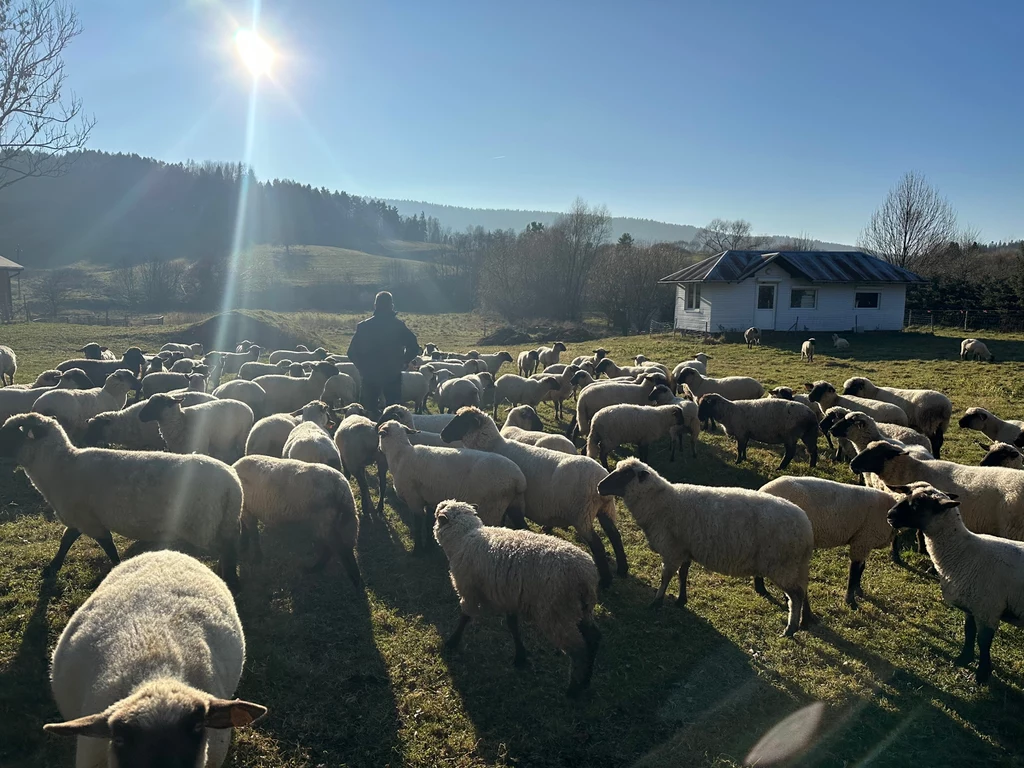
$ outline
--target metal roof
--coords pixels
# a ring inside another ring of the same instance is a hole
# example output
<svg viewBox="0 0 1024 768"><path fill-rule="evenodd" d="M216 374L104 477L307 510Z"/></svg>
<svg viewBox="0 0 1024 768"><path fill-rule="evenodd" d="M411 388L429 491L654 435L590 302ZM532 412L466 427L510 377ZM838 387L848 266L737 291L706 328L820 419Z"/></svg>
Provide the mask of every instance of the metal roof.
<svg viewBox="0 0 1024 768"><path fill-rule="evenodd" d="M815 283L922 283L927 281L915 274L869 254L858 251L751 251L729 250L703 260L662 278L658 283L711 282L737 282L747 279L769 264L776 263L793 276Z"/></svg>
<svg viewBox="0 0 1024 768"><path fill-rule="evenodd" d="M4 257L0 256L0 270L22 270L25 268L23 266L12 261Z"/></svg>

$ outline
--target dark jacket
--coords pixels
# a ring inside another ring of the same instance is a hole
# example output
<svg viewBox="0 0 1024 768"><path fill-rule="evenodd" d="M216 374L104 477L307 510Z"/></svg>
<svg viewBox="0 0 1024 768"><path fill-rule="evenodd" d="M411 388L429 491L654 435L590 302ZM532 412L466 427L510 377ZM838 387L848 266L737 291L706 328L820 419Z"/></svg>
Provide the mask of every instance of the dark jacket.
<svg viewBox="0 0 1024 768"><path fill-rule="evenodd" d="M420 351L415 334L392 312L379 313L375 312L373 316L359 323L348 350L348 356L355 365L363 378L377 381L397 376Z"/></svg>

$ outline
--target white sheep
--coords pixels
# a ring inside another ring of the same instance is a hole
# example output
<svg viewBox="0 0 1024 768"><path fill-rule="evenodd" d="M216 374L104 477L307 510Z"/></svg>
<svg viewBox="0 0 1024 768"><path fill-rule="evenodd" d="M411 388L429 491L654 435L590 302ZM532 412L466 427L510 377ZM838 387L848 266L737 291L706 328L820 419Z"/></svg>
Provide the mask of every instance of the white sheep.
<svg viewBox="0 0 1024 768"><path fill-rule="evenodd" d="M291 364L291 360L283 360L275 364L250 361L243 363L239 369L238 378L250 381L261 375L282 375L287 373L288 369Z"/></svg>
<svg viewBox="0 0 1024 768"><path fill-rule="evenodd" d="M979 466L994 466L1018 469L1024 469L1024 454L1015 446L999 441L988 444L979 442L980 446L986 450L986 454L979 463Z"/></svg>
<svg viewBox="0 0 1024 768"><path fill-rule="evenodd" d="M190 374L197 363L193 360L189 358L183 358L176 361L171 365L170 371L178 373Z"/></svg>
<svg viewBox="0 0 1024 768"><path fill-rule="evenodd" d="M82 441L83 445L93 447L108 447L116 445L128 450L164 450L166 445L156 422L142 422L138 415L148 402L141 401L120 410L114 410L100 413L88 420ZM196 392L181 392L182 404L187 407L216 400L212 395ZM167 393L173 396L180 396L173 393Z"/></svg>
<svg viewBox="0 0 1024 768"><path fill-rule="evenodd" d="M639 457L646 461L650 444L666 437L670 438L671 450L670 461L674 461L678 430L687 430L693 437L693 456L696 457L696 444L700 429L697 404L688 401L651 407L626 403L608 406L597 413L591 422L586 449L587 456L598 460L607 469L607 456L623 443L636 444Z"/></svg>
<svg viewBox="0 0 1024 768"><path fill-rule="evenodd" d="M255 422L246 440L245 455L264 455L276 457L280 457L291 430L299 423L299 419L288 414L273 414Z"/></svg>
<svg viewBox="0 0 1024 768"><path fill-rule="evenodd" d="M57 388L47 391L35 401L32 411L56 418L68 434L77 439L85 429L89 419L104 411L119 410L125 406L129 392L139 388L140 382L131 371L122 369L109 376L102 387L96 387L89 389L71 389Z"/></svg>
<svg viewBox="0 0 1024 768"><path fill-rule="evenodd" d="M827 410L820 424L821 429L828 436L834 433L840 444L834 459L840 460L844 454L849 461L870 443L879 440L885 440L924 451L928 458L933 458L930 439L910 428L898 425L876 422L867 414L853 411L837 406L833 406Z"/></svg>
<svg viewBox="0 0 1024 768"><path fill-rule="evenodd" d="M710 359L705 353L698 353L690 360L683 361L676 365L672 372L672 381L676 383L677 392L681 384L679 380L684 368L689 367L695 369L703 376L707 376L707 360Z"/></svg>
<svg viewBox="0 0 1024 768"><path fill-rule="evenodd" d="M237 374L244 363L250 361L258 361L261 353L261 348L257 345L253 344L247 351L243 353L212 351L204 356L203 362L212 368L216 366L222 374Z"/></svg>
<svg viewBox="0 0 1024 768"><path fill-rule="evenodd" d="M986 344L980 340L974 339L966 339L961 342L960 357L961 360L967 360L972 358L975 360L986 360L989 362L995 362L995 357L990 352Z"/></svg>
<svg viewBox="0 0 1024 768"><path fill-rule="evenodd" d="M848 350L850 346L849 341L846 339L841 337L834 333L832 335L832 340L835 350Z"/></svg>
<svg viewBox="0 0 1024 768"><path fill-rule="evenodd" d="M220 399L183 408L184 397L180 398L161 393L153 396L139 412L139 419L143 422L156 422L169 451L181 454L198 453L210 456L230 464L244 455L247 437L253 425L254 419L252 410L244 403L228 399Z"/></svg>
<svg viewBox="0 0 1024 768"><path fill-rule="evenodd" d="M82 353L86 359L112 361L116 360L115 355L106 347L94 342L90 342L77 351Z"/></svg>
<svg viewBox="0 0 1024 768"><path fill-rule="evenodd" d="M212 393L215 398L222 400L229 400L244 403L252 410L255 418L260 418L270 412L267 403L267 394L261 385L253 381L236 378L215 388Z"/></svg>
<svg viewBox="0 0 1024 768"><path fill-rule="evenodd" d="M760 330L756 327L750 327L743 334L748 350L754 346L759 346L761 342L761 335Z"/></svg>
<svg viewBox="0 0 1024 768"><path fill-rule="evenodd" d="M379 515L383 513L387 469L386 460L380 451L376 424L367 417L364 409L354 405L346 409L345 417L338 426L335 432L334 439L342 460L343 471L347 475L355 478L359 489L363 514L369 517L374 513L374 507L370 494L366 474L366 468L376 463L377 473L378 502L376 510Z"/></svg>
<svg viewBox="0 0 1024 768"><path fill-rule="evenodd" d="M64 372L74 368L81 369L93 383L93 386L102 386L108 376L121 369L127 369L137 376L141 376L142 371L146 368L147 362L139 347L130 347L124 354L121 359L112 361L105 360L74 359L65 361L56 366L57 370Z"/></svg>
<svg viewBox="0 0 1024 768"><path fill-rule="evenodd" d="M625 378L631 378L651 371L647 370L651 367L646 365L624 366L618 366L610 357L604 357L595 367L595 373L598 377L603 374L610 379ZM661 371L668 378L668 373L667 368L656 363L655 369Z"/></svg>
<svg viewBox="0 0 1024 768"><path fill-rule="evenodd" d="M562 382L558 377L545 375L540 378L527 378L512 374L505 374L498 378L495 383L494 400L492 412L496 418L498 406L506 402L513 406L526 404L536 408L548 393L560 389Z"/></svg>
<svg viewBox="0 0 1024 768"><path fill-rule="evenodd" d="M189 384L189 379L187 373L169 371L149 372L141 381L141 394L145 399L159 393L165 393L176 389L187 388Z"/></svg>
<svg viewBox="0 0 1024 768"><path fill-rule="evenodd" d="M358 401L358 388L354 379L347 374L337 373L329 378L325 383L320 399L333 407L337 405L346 406L351 403ZM403 381L404 383L405 372L403 372Z"/></svg>
<svg viewBox="0 0 1024 768"><path fill-rule="evenodd" d="M817 403L822 413L829 408L836 406L843 407L851 411L866 413L878 422L909 426L909 421L907 415L900 407L894 404L878 400L847 395L840 395L832 384L826 381L821 380L815 382L808 387L808 399L812 402Z"/></svg>
<svg viewBox="0 0 1024 768"><path fill-rule="evenodd" d="M534 408L528 405L520 405L509 410L500 434L507 440L511 440L563 453L575 455L577 450L574 444L567 438L561 435L548 433L543 430L543 425Z"/></svg>
<svg viewBox="0 0 1024 768"><path fill-rule="evenodd" d="M175 551L142 553L115 568L70 619L55 648L51 668L51 688L64 721L43 726L51 734L77 737L76 766L154 766L173 755L176 765L221 768L230 746L232 728L250 725L266 713L265 706L232 698L242 674L245 657L245 638L232 596L222 580L196 559Z"/></svg>
<svg viewBox="0 0 1024 768"><path fill-rule="evenodd" d="M401 398L403 403L413 402L416 413L423 413L427 406L427 399L434 386L432 374L426 373L422 371L405 371L401 372L402 384Z"/></svg>
<svg viewBox="0 0 1024 768"><path fill-rule="evenodd" d="M729 400L750 400L761 398L764 394L764 387L758 380L748 377L737 376L718 378L706 377L694 368L684 367L677 379L677 383L686 386L696 399L706 394L716 393Z"/></svg>
<svg viewBox="0 0 1024 768"><path fill-rule="evenodd" d="M670 483L638 459L626 458L598 485L601 496L620 496L646 537L649 545L662 559L662 578L653 604L661 605L670 580L678 571L681 590L676 604L683 607L687 601L687 575L692 560L706 569L731 576L769 578L785 592L789 601L789 617L784 636L791 636L799 629L805 629L813 618L807 594L810 561L814 542L813 530L806 514L797 505L771 495L739 488L724 488Z"/></svg>
<svg viewBox="0 0 1024 768"><path fill-rule="evenodd" d="M561 352L565 352L567 348L565 344L561 341L557 341L550 347L544 346L540 347L536 350L537 354L538 365L542 368L558 363Z"/></svg>
<svg viewBox="0 0 1024 768"><path fill-rule="evenodd" d="M813 362L815 351L815 345L816 339L812 337L804 341L801 346L801 359L809 363Z"/></svg>
<svg viewBox="0 0 1024 768"><path fill-rule="evenodd" d="M273 364L286 359L293 362L320 361L324 361L328 356L327 350L322 347L317 347L314 351L304 350L277 350L270 353L268 361Z"/></svg>
<svg viewBox="0 0 1024 768"><path fill-rule="evenodd" d="M322 463L339 471L342 470L340 452L327 430L333 423L334 414L325 402L315 401L308 404L300 411L293 413L292 416L301 416L302 421L293 428L285 442L280 455L284 458L289 458L312 463Z"/></svg>
<svg viewBox="0 0 1024 768"><path fill-rule="evenodd" d="M578 356L571 361L572 364L585 369L585 366L595 367L608 353L602 346L592 351L594 352L588 356ZM594 371L588 371L593 373Z"/></svg>
<svg viewBox="0 0 1024 768"><path fill-rule="evenodd" d="M659 384L667 383L661 374L647 374L642 377L638 383L627 381L609 381L595 382L581 390L577 401L576 418L572 424L569 435L570 439L578 435L584 438L589 435L592 418L603 408L620 403L632 403L636 405L647 405L651 394ZM572 378L574 382L578 382L581 376L586 375L581 372Z"/></svg>
<svg viewBox="0 0 1024 768"><path fill-rule="evenodd" d="M992 440L1014 444L1024 433L1024 421L1001 419L985 409L977 407L967 409L958 422L960 428L980 431Z"/></svg>
<svg viewBox="0 0 1024 768"><path fill-rule="evenodd" d="M204 345L200 343L189 344L169 342L163 345L160 349L161 352L179 352L188 357L203 357L204 353Z"/></svg>
<svg viewBox="0 0 1024 768"><path fill-rule="evenodd" d="M563 416L563 409L564 401L574 394L575 390L572 380L576 373L580 372L580 368L570 364L565 366L562 370L557 372L549 369L557 367L557 364L545 369L543 374L535 375L531 378L539 379L554 374L560 383L559 388L545 392L542 401L549 401L553 403L556 420L561 420Z"/></svg>
<svg viewBox="0 0 1024 768"><path fill-rule="evenodd" d="M444 412L453 413L463 406L479 406L484 392L494 387L494 381L490 374L486 372L446 381L438 387L437 402L439 409Z"/></svg>
<svg viewBox="0 0 1024 768"><path fill-rule="evenodd" d="M23 388L19 385L8 386L0 390L0 424L8 418L19 413L29 413L38 399L45 393L56 388L79 389L92 389L93 385L84 372L79 369L71 369L62 373L54 370L45 372L40 375L32 387Z"/></svg>
<svg viewBox="0 0 1024 768"><path fill-rule="evenodd" d="M528 377L534 374L538 366L538 354L537 350L528 350L520 353L517 359L518 373L520 377Z"/></svg>
<svg viewBox="0 0 1024 768"><path fill-rule="evenodd" d="M486 370L495 378L503 363L507 362L511 364L514 362L511 354L507 351L501 351L497 353L480 354L479 358L486 366Z"/></svg>
<svg viewBox="0 0 1024 768"><path fill-rule="evenodd" d="M1024 616L1024 545L1002 538L974 533L967 528L956 509L961 502L937 489L921 484L893 489L910 494L892 508L889 519L894 527L913 527L923 531L930 557L939 577L943 600L965 612L965 640L962 651L954 663L964 667L973 661L975 639L979 647L979 662L976 672L976 682L986 683L991 674L990 646L1001 621L1020 627Z"/></svg>
<svg viewBox="0 0 1024 768"><path fill-rule="evenodd" d="M589 686L600 637L593 615L597 599L598 575L592 561L576 547L560 539L524 530L511 530L485 525L469 504L449 499L437 506L433 534L447 556L452 584L460 598L460 621L444 645L451 650L458 646L465 628L472 617L487 613L504 615L515 645L514 666L526 664L526 651L519 633L519 617L526 619L553 645L570 656L573 664L567 696L575 697Z"/></svg>
<svg viewBox="0 0 1024 768"><path fill-rule="evenodd" d="M164 543L180 539L220 556L220 574L233 589L238 587L236 568L242 489L237 476L229 466L205 456L74 447L57 421L41 414L31 413L10 417L0 430L0 456L13 459L23 467L29 479L66 527L58 552L44 572L52 576L59 571L71 546L83 533L97 541L114 564L120 561L111 533L138 540Z"/></svg>
<svg viewBox="0 0 1024 768"><path fill-rule="evenodd" d="M750 440L767 444L784 444L785 452L779 470L786 469L794 457L798 442L803 442L809 452L809 466L814 467L817 462L818 421L815 413L801 403L774 398L731 401L718 394L712 393L701 396L697 415L702 422L712 419L724 426L730 436L737 440L737 464L746 459L747 445Z"/></svg>
<svg viewBox="0 0 1024 768"><path fill-rule="evenodd" d="M285 375L266 375L257 377L254 382L266 391L265 414L285 412L291 412L302 407L310 401L320 399L328 380L338 374L336 365L326 362L315 362L308 378L295 378Z"/></svg>
<svg viewBox="0 0 1024 768"><path fill-rule="evenodd" d="M493 419L477 409L468 408L461 410L440 435L447 442L461 440L465 447L499 454L513 461L522 471L527 480L526 501L526 517L545 527L574 528L590 549L604 586L611 585L612 575L601 539L594 527L595 517L601 525L613 546L619 575L624 576L628 573L628 565L620 534L616 526L616 508L613 500L600 498L596 490L597 484L607 473L596 461L584 456L569 455L502 438Z"/></svg>
<svg viewBox="0 0 1024 768"><path fill-rule="evenodd" d="M358 536L358 520L355 513L355 503L351 488L341 472L323 464L249 454L233 464L245 492L241 518L241 547L244 552L253 544L255 560L260 561L261 554L257 521L268 527L289 523L306 522L313 524L317 557L307 571L317 571L325 565L332 552L338 557L346 573L357 588L363 584L355 555L355 547Z"/></svg>
<svg viewBox="0 0 1024 768"><path fill-rule="evenodd" d="M942 445L952 414L952 404L948 397L934 390L911 390L876 386L868 378L856 377L845 381L843 394L878 400L895 404L902 408L907 415L910 426L928 437L931 442L935 458L939 458Z"/></svg>

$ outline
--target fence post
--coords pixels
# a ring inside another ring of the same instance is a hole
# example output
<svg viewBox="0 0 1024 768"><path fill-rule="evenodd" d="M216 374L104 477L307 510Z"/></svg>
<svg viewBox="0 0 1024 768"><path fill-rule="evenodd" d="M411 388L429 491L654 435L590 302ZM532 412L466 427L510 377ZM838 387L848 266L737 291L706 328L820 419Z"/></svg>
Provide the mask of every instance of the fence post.
<svg viewBox="0 0 1024 768"><path fill-rule="evenodd" d="M963 328L965 332L968 328L968 324L969 310L965 310L964 315L964 324Z"/></svg>
<svg viewBox="0 0 1024 768"><path fill-rule="evenodd" d="M933 312L930 316L930 331L933 335L934 333L934 314Z"/></svg>
<svg viewBox="0 0 1024 768"><path fill-rule="evenodd" d="M911 308L908 312L908 317L907 326L913 326L913 311Z"/></svg>

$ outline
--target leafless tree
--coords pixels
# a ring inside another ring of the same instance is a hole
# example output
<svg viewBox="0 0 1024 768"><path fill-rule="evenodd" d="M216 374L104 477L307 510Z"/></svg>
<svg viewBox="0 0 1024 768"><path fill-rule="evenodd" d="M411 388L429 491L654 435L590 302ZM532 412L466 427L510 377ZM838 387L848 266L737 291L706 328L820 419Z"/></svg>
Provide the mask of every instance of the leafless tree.
<svg viewBox="0 0 1024 768"><path fill-rule="evenodd" d="M173 305L180 299L186 268L182 261L165 261L154 256L137 266L139 288L142 302L149 310Z"/></svg>
<svg viewBox="0 0 1024 768"><path fill-rule="evenodd" d="M912 171L905 174L898 184L890 190L882 204L872 215L871 220L858 239L860 247L899 267L913 269L945 248L956 236L956 213L948 201L920 174Z"/></svg>
<svg viewBox="0 0 1024 768"><path fill-rule="evenodd" d="M561 215L548 229L532 234L545 236L550 243L551 251L546 272L546 284L552 288L558 303L551 302L550 310L565 319L576 320L582 316L584 298L593 267L597 263L601 247L608 241L611 231L611 218L606 206L589 207L582 198L577 198L568 213Z"/></svg>
<svg viewBox="0 0 1024 768"><path fill-rule="evenodd" d="M976 227L968 226L958 232L954 239L932 253L920 262L919 269L928 276L942 276L963 282L977 281L981 276L979 272L982 265L982 247L979 242L981 235Z"/></svg>
<svg viewBox="0 0 1024 768"><path fill-rule="evenodd" d="M36 279L33 288L33 293L43 304L48 315L55 318L69 301L85 284L85 274L80 270L71 267L45 271Z"/></svg>
<svg viewBox="0 0 1024 768"><path fill-rule="evenodd" d="M769 239L766 235L752 235L752 225L744 219L730 220L716 218L703 228L699 230L692 243L694 250L704 253L719 253L726 250L756 250L766 245Z"/></svg>
<svg viewBox="0 0 1024 768"><path fill-rule="evenodd" d="M816 249L816 242L808 233L801 232L799 236L790 239L779 246L779 251L812 251Z"/></svg>
<svg viewBox="0 0 1024 768"><path fill-rule="evenodd" d="M591 295L594 305L608 321L625 335L631 332L644 332L662 304L671 303L673 291L669 286L657 286L657 280L677 269L689 259L678 247L665 243L649 244L620 240L616 246L606 246L602 251L602 259L595 272L595 278Z"/></svg>
<svg viewBox="0 0 1024 768"><path fill-rule="evenodd" d="M63 51L81 31L76 12L61 0L0 0L0 190L27 177L60 175L66 171L70 160L68 153L83 148L95 121L82 116L82 102L71 93L64 94L65 77Z"/></svg>
<svg viewBox="0 0 1024 768"><path fill-rule="evenodd" d="M117 265L112 273L108 292L111 298L119 305L130 310L136 309L142 302L142 294L139 277L139 271L136 265L125 259Z"/></svg>

